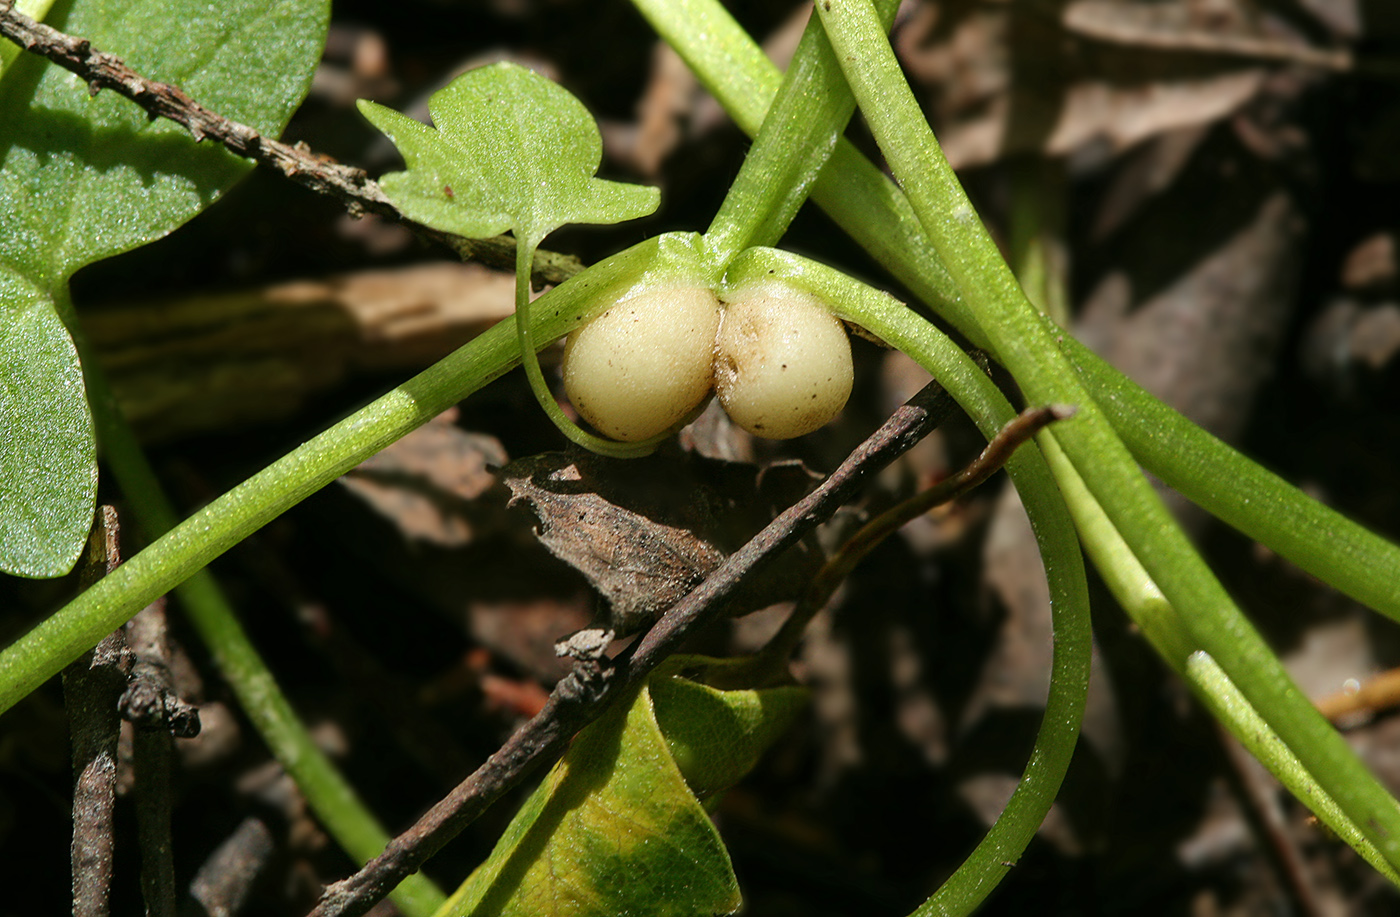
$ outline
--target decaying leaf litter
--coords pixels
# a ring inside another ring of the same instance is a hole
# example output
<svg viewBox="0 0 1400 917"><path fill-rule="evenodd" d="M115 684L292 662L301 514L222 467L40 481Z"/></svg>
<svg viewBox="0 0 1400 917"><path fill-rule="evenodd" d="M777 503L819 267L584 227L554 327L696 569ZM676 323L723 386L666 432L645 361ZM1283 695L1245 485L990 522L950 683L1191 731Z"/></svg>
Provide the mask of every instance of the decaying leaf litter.
<svg viewBox="0 0 1400 917"><path fill-rule="evenodd" d="M1387 400L1396 383L1395 107L1392 77L1400 25L1382 2L908 3L896 27L896 44L947 149L1006 245L1039 253L1084 339L1187 414L1380 532L1400 531L1391 475L1400 434ZM540 543L541 517L511 502L496 470L562 448L519 379L509 378L432 428L433 446L409 440L283 519L222 564L251 628L306 715L389 824L404 824L493 748L560 672L553 640L589 624L604 607L590 581ZM1011 791L1043 703L1050 649L1043 580L1013 495L992 488L917 523L871 558L814 625L794 671L814 689L810 715L716 811L754 913L906 913L962 856ZM1387 913L1395 899L1350 855L1304 823L1302 812L1249 768L1235 769L1215 730L1103 598L1096 610L1100 653L1081 753L1051 821L987 912L1044 908L1250 914L1284 899L1303 912ZM192 506L393 379L372 349L395 335L353 322L323 290L352 289L365 271L443 259L379 220L348 221L267 176L255 176L222 206L157 246L79 277L75 299L98 322L127 308L176 312L210 291L269 302L290 282L309 285L310 309L269 308L284 331L248 336L234 307L223 326L246 350L195 341L122 337L122 372L179 382L147 387L170 400L148 410L162 470ZM348 109L353 97L422 99L464 66L502 58L543 65L585 100L604 125L605 175L658 181L664 208L645 230L704 225L745 148L737 132L623 5L496 0L462 9L423 2L406 23L346 9L294 139L371 169L397 167ZM304 913L319 882L348 872L236 717L217 718L187 750L176 786L186 885L204 859L256 817L273 836L249 913ZM1394 633L1257 547L1198 518L1194 531L1307 691L1321 698L1398 662ZM706 456L772 465L793 458L824 471L920 382L901 357L861 348L854 402L829 430L781 448L751 439L712 416L682 443ZM7 771L66 795L65 747L54 695L39 695L13 729ZM969 431L951 425L885 475L867 499L876 508L953 468L977 448ZM496 811L428 867L452 887L493 843L510 813ZM818 214L803 213L787 244L872 273ZM1366 708L1348 713L1356 746L1384 776L1395 717ZM754 649L776 625L781 609L738 619L700 640L712 652ZM780 56L802 13L765 2L739 15ZM404 314L438 328L450 294L411 278L393 287ZM643 229L564 230L550 242L592 262ZM14 799L5 844L31 846L52 830L36 799ZM666 524L681 537L719 545L693 517L696 490L687 485ZM66 906L66 876L35 882L33 912ZM308 371L307 352L344 354L355 375L323 387L341 369ZM51 600L43 587L6 581L2 589L37 610ZM290 420L267 408L305 398ZM217 683L204 685L206 703L227 702ZM197 424L211 412L231 420L213 429Z"/></svg>

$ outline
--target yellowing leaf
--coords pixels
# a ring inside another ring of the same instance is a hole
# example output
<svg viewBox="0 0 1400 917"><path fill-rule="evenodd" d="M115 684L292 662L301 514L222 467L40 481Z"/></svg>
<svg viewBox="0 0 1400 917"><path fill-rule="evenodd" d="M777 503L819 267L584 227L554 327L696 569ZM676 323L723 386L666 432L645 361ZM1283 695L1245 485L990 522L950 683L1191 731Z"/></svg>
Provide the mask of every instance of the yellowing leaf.
<svg viewBox="0 0 1400 917"><path fill-rule="evenodd" d="M805 700L805 690L796 687L722 691L677 677L683 666L702 672L716 664L709 660L676 659L652 676L647 684L583 731L516 816L490 856L439 911L438 917L614 917L621 915L696 917L734 913L742 902L727 852L686 777L697 778L706 796L737 780L786 726ZM679 766L672 749L680 750L684 766Z"/></svg>

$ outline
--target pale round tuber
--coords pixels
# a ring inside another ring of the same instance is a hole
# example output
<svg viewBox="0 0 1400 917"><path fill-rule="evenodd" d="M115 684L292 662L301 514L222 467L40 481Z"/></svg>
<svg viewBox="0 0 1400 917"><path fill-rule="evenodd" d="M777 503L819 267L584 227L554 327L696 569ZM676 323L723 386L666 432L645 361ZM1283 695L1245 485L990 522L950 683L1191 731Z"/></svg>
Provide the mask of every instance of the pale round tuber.
<svg viewBox="0 0 1400 917"><path fill-rule="evenodd" d="M844 406L852 389L853 371L849 340L841 322L814 297L778 287L751 290L725 306L716 345L715 382L720 401L733 421L758 437L785 439L809 433L828 423Z"/></svg>
<svg viewBox="0 0 1400 917"><path fill-rule="evenodd" d="M604 435L623 442L637 442L662 434L685 421L707 397L713 385L714 344L720 320L719 302L711 290L694 286L647 289L619 302L568 336L563 364L565 392L578 413Z"/></svg>

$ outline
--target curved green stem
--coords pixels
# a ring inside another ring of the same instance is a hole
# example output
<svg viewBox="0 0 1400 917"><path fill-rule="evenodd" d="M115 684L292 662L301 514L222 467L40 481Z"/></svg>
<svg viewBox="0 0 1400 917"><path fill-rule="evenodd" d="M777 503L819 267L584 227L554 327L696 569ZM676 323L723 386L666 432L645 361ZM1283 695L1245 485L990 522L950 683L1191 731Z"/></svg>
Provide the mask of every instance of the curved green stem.
<svg viewBox="0 0 1400 917"><path fill-rule="evenodd" d="M537 401L554 424L569 440L593 452L615 458L637 458L650 455L660 443L671 435L669 431L639 442L623 443L597 437L582 429L565 414L556 401L543 375L532 334L529 316L530 308L530 279L534 253L539 241L527 237L518 240L516 254L515 324L519 354L524 355L523 366L529 383Z"/></svg>
<svg viewBox="0 0 1400 917"><path fill-rule="evenodd" d="M1023 777L998 820L970 856L917 913L921 915L967 915L990 894L1007 872L1005 864L1018 859L1048 812L1067 771L1078 735L1087 693L1091 646L1088 594L1081 555L1074 527L1045 461L1029 443L1016 452L1006 467L1020 495L1038 541L1050 589L1054 637L1051 686L1041 727ZM769 249L751 249L735 260L724 282L732 287L775 276L824 300L842 318L858 324L918 361L947 389L989 439L1017 414L982 369L945 335L889 295L873 289L833 269L788 253Z"/></svg>

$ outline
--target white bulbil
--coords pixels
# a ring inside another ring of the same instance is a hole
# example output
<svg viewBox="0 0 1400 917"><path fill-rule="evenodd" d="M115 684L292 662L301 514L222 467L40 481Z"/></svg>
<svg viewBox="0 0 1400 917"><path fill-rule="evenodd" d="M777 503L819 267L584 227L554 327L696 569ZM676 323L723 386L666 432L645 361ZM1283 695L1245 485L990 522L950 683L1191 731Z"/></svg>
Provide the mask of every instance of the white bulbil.
<svg viewBox="0 0 1400 917"><path fill-rule="evenodd" d="M568 337L563 364L565 391L578 412L601 433L618 441L635 442L664 433L685 420L705 399L713 386L714 345L720 321L719 303L712 290L695 287L675 287L646 290L622 300Z"/></svg>
<svg viewBox="0 0 1400 917"><path fill-rule="evenodd" d="M755 435L773 439L793 438L816 430L832 419L844 406L852 389L853 371L849 340L841 323L815 298L779 287L753 289L725 306L715 349L715 383L720 401L733 421Z"/></svg>

